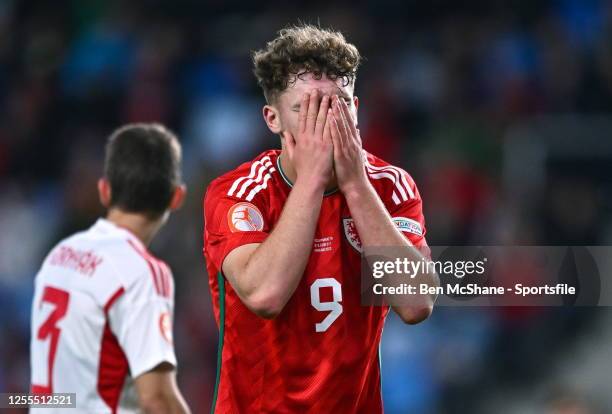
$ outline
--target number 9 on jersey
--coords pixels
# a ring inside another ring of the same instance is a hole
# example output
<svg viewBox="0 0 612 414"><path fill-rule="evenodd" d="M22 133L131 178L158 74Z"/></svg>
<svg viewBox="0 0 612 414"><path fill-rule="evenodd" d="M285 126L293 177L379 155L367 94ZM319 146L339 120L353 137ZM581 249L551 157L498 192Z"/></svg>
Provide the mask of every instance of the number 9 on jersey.
<svg viewBox="0 0 612 414"><path fill-rule="evenodd" d="M329 312L325 318L319 323L315 323L315 332L325 332L343 312L343 308L341 303L342 299L342 295L341 284L334 278L319 278L313 282L310 288L311 304L317 310L321 312ZM325 288L331 286L333 294L333 301L321 302L320 295L321 288Z"/></svg>

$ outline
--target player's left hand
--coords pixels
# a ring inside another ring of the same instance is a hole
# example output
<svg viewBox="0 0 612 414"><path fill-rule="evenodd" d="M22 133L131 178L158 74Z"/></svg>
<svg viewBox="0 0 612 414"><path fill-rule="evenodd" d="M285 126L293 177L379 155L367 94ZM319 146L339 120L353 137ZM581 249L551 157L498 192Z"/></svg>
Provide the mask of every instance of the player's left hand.
<svg viewBox="0 0 612 414"><path fill-rule="evenodd" d="M346 194L349 191L356 190L361 186L369 184L365 171L364 160L361 137L352 116L346 103L335 94L332 99L331 135L334 149L333 153L334 157L334 168L340 191Z"/></svg>

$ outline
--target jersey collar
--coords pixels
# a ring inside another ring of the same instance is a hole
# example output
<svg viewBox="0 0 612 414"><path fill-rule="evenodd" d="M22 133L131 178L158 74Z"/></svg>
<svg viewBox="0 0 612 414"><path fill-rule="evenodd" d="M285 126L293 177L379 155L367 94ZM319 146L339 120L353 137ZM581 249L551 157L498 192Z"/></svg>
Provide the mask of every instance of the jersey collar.
<svg viewBox="0 0 612 414"><path fill-rule="evenodd" d="M293 184L286 175L283 170L281 165L280 158L281 156L279 155L276 160L277 168L281 176L287 185L291 188L293 188ZM332 189L325 192L323 196L327 196L332 195L338 191L338 187Z"/></svg>
<svg viewBox="0 0 612 414"><path fill-rule="evenodd" d="M102 233L115 233L122 234L130 240L136 243L146 251L148 251L148 249L140 239L128 229L121 227L106 219L101 217L96 222L93 227L93 229Z"/></svg>

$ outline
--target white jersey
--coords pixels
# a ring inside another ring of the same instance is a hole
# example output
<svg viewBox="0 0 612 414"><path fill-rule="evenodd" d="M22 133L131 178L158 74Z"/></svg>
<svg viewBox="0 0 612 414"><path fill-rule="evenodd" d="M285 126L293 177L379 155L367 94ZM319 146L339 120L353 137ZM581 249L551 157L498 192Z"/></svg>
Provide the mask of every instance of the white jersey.
<svg viewBox="0 0 612 414"><path fill-rule="evenodd" d="M74 235L60 242L48 255L35 279L35 290L32 309L31 340L31 369L32 393L76 393L76 409L32 408L31 412L56 413L134 413L139 411L133 379L164 362L177 366L172 340L174 282L169 267L151 255L139 239L129 232L101 218L88 230Z"/></svg>

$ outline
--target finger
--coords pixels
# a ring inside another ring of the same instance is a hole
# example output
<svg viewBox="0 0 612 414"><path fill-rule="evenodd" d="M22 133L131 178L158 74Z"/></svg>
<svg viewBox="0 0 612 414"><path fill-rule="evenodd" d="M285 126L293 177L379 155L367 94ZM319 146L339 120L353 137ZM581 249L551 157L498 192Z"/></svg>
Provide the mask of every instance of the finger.
<svg viewBox="0 0 612 414"><path fill-rule="evenodd" d="M355 124L354 119L350 111L346 102L342 99L340 101L341 110L349 127L349 130L354 138L356 139L357 135L356 125Z"/></svg>
<svg viewBox="0 0 612 414"><path fill-rule="evenodd" d="M329 96L325 95L322 99L319 109L315 127L315 136L322 136L325 126L329 107Z"/></svg>
<svg viewBox="0 0 612 414"><path fill-rule="evenodd" d="M361 148L362 146L362 139L360 135L360 130L358 129L356 129L356 134L357 132L356 137L358 142L360 146Z"/></svg>
<svg viewBox="0 0 612 414"><path fill-rule="evenodd" d="M327 111L324 128L323 133L323 141L326 142L332 142L333 144L332 135L331 122L333 122L333 117L331 109L332 108L328 108Z"/></svg>
<svg viewBox="0 0 612 414"><path fill-rule="evenodd" d="M307 116L310 96L310 94L305 92L300 103L299 118L299 125L298 123L299 131L302 133L306 131Z"/></svg>
<svg viewBox="0 0 612 414"><path fill-rule="evenodd" d="M343 99L338 98L338 110L342 121L341 125L344 127L343 132L345 134L346 144L352 141L352 135L350 127L350 122L346 115L344 111L345 101L344 103Z"/></svg>
<svg viewBox="0 0 612 414"><path fill-rule="evenodd" d="M332 141L334 148L334 156L336 157L343 152L343 143L341 133L337 121L335 117L332 112L329 118L329 123L330 133Z"/></svg>
<svg viewBox="0 0 612 414"><path fill-rule="evenodd" d="M306 131L310 132L314 132L319 108L319 94L317 89L315 89L311 92L308 107L306 126Z"/></svg>
<svg viewBox="0 0 612 414"><path fill-rule="evenodd" d="M343 146L348 144L348 128L344 119L340 106L340 100L336 95L334 106L334 117L336 121L341 137L342 144Z"/></svg>

